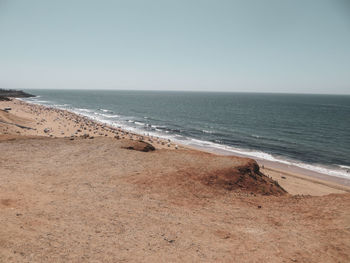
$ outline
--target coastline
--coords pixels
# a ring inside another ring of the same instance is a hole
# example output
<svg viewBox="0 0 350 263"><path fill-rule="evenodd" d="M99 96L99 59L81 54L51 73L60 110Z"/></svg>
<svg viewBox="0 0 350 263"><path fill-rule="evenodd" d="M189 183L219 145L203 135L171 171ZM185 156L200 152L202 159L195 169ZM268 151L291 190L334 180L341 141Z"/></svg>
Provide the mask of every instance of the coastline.
<svg viewBox="0 0 350 263"><path fill-rule="evenodd" d="M158 117L153 120L152 114L145 116L138 114L127 113L122 109L114 109L113 105L107 103L108 110L100 109L101 105L89 106L79 103L75 107L73 102L68 99L66 105L64 100L63 100L47 97L44 92L43 95L47 100L40 97L28 100L29 103L38 104L70 111L103 123L124 129L137 134L147 134L156 137L160 137L166 140L170 139L178 144L185 145L192 148L211 152L218 154L225 155L241 156L254 159L261 163L266 163L278 169L287 170L291 172L301 173L306 175L310 174L314 177L325 179L325 175L330 176L330 180L342 184L349 185L350 181L350 171L346 170L346 166L341 165L337 162L330 163L332 156L314 163L310 162L317 153L313 155L309 152L310 157L307 156L304 162L302 146L300 146L299 155L294 158L288 153L294 150L286 146L276 155L271 153L267 150L260 149L259 144L266 145L265 139L257 139L256 145L252 148L230 146L230 144L223 144L219 141L225 140L225 136L221 137L208 137L206 133L212 133L202 129L203 135L194 135L204 127L191 130L187 128L177 130L173 130L177 126L164 122L158 122ZM252 144L248 138L247 146ZM309 151L307 144L304 151ZM61 98L58 92L58 98ZM333 152L331 148L329 152Z"/></svg>
<svg viewBox="0 0 350 263"><path fill-rule="evenodd" d="M171 140L181 144L192 146L204 150L216 151L220 154L243 155L257 160L261 159L297 167L327 175L350 179L348 157L348 150L346 138L346 120L342 117L338 120L341 124L332 128L328 119L318 116L312 109L312 118L306 116L304 120L298 118L303 115L299 108L295 108L298 114L291 114L283 105L282 109L266 107L264 101L271 99L279 106L279 100L294 100L293 104L289 104L288 108L308 101L307 97L298 99L288 96L278 97L274 96L238 94L225 96L214 94L208 97L212 104L215 100L231 101L230 114L225 115L225 109L218 105L214 107L212 111L205 113L205 104L197 105L198 109L188 116L182 114L183 109L192 113L191 104L206 94L189 95L190 102L186 98L186 93L164 93L160 92L143 94L142 92L114 92L102 91L97 94L89 91L68 91L56 90L51 91L32 91L39 96L22 100L69 111L86 116L95 120L139 134L146 134ZM253 108L260 117L248 116L251 112L248 106L237 107L237 100L257 101L259 103ZM343 116L339 111L344 102L338 97L334 102L332 97L328 98L333 103L339 100L340 108L334 109L336 116ZM161 106L164 99L169 100L169 104L161 111L151 105L151 102ZM280 112L276 127L269 130L274 121L268 117L273 115ZM304 125L299 126L300 123L312 123L312 119L319 119L322 125ZM155 96L152 100L143 100L144 96ZM312 99L321 100L323 104L327 102L316 96ZM171 118L177 118L174 123ZM297 170L301 173L305 170ZM169 99L175 95L174 99ZM177 109L181 104L181 108Z"/></svg>
<svg viewBox="0 0 350 263"><path fill-rule="evenodd" d="M219 155L228 156L235 156L254 159L258 162L263 173L277 181L291 194L302 194L321 195L331 193L341 193L350 192L350 180L344 178L318 173L298 167L271 161L254 158L250 156L242 154L234 154L228 151L218 151L202 147L193 147L157 137L143 135L128 131L121 128L116 128L70 111L46 106L17 99L14 99L10 102L1 102L1 109L6 105L12 108L11 113L17 116L21 119L35 119L39 121L34 124L36 130L26 130L21 132L27 135L35 136L64 137L74 137L83 136L96 137L100 136L136 140L143 140L151 144L158 149L191 149L197 151L202 151ZM80 122L95 126L95 130L88 129L88 130L79 129ZM300 187L302 184L313 184L306 187ZM317 190L310 190L314 187Z"/></svg>
<svg viewBox="0 0 350 263"><path fill-rule="evenodd" d="M0 109L11 108L0 112L0 180L0 262L114 262L118 261L147 262L232 262L233 258L236 262L348 262L350 258L348 227L350 195L346 187L300 175L270 169L266 166L259 171L259 166L252 158L219 155L178 145L177 150L173 144L153 138L137 135L98 123L72 113L14 100L10 102L0 102Z"/></svg>

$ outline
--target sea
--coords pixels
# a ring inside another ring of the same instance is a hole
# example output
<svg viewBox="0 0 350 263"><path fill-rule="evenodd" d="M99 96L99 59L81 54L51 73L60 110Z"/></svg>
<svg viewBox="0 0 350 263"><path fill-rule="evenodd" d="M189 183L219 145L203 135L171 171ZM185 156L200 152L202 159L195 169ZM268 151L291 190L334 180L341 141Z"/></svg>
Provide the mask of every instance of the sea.
<svg viewBox="0 0 350 263"><path fill-rule="evenodd" d="M253 158L277 162L283 164L291 165L324 174L350 179L350 96L346 95L273 94L267 93L186 92L178 91L137 91L115 90L41 90L27 90L36 97L24 99L28 102L67 110L113 126L122 128L137 133L161 137L186 145L248 156Z"/></svg>

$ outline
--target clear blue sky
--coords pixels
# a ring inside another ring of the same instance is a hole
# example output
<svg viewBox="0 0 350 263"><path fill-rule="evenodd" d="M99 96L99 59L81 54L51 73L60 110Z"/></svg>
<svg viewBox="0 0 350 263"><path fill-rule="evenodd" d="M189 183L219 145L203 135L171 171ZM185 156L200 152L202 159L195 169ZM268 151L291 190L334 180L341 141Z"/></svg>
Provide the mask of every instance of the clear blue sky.
<svg viewBox="0 0 350 263"><path fill-rule="evenodd" d="M187 90L267 92L325 93L350 94L350 0L227 0L152 0L95 1L83 0L56 1L42 0L0 0L0 88L62 88L119 89Z"/></svg>

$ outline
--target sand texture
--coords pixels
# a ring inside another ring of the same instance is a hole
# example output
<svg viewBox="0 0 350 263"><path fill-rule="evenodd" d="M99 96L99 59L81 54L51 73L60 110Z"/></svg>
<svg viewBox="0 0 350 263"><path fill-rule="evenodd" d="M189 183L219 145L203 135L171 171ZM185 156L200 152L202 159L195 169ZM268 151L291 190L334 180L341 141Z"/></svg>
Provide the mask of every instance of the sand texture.
<svg viewBox="0 0 350 263"><path fill-rule="evenodd" d="M350 262L350 195L347 188L297 175L284 174L280 171L259 168L254 160L230 156L220 156L190 149L160 140L131 134L95 123L70 113L29 105L18 101L0 102L0 108L13 107L9 112L0 112L0 262ZM303 194L294 195L300 189Z"/></svg>

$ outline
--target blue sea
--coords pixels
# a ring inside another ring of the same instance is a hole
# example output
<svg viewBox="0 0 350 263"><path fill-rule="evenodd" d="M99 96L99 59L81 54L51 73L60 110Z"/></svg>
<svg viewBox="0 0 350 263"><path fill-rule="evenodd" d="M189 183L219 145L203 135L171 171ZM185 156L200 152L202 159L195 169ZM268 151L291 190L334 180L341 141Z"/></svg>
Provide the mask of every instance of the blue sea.
<svg viewBox="0 0 350 263"><path fill-rule="evenodd" d="M246 155L255 158L279 162L338 177L350 178L350 96L340 95L311 95L289 94L244 93L186 92L158 91L58 90L27 90L38 97L24 99L29 102L68 110L114 126L119 127L142 134L148 134L170 139L179 143L188 145L208 148Z"/></svg>

